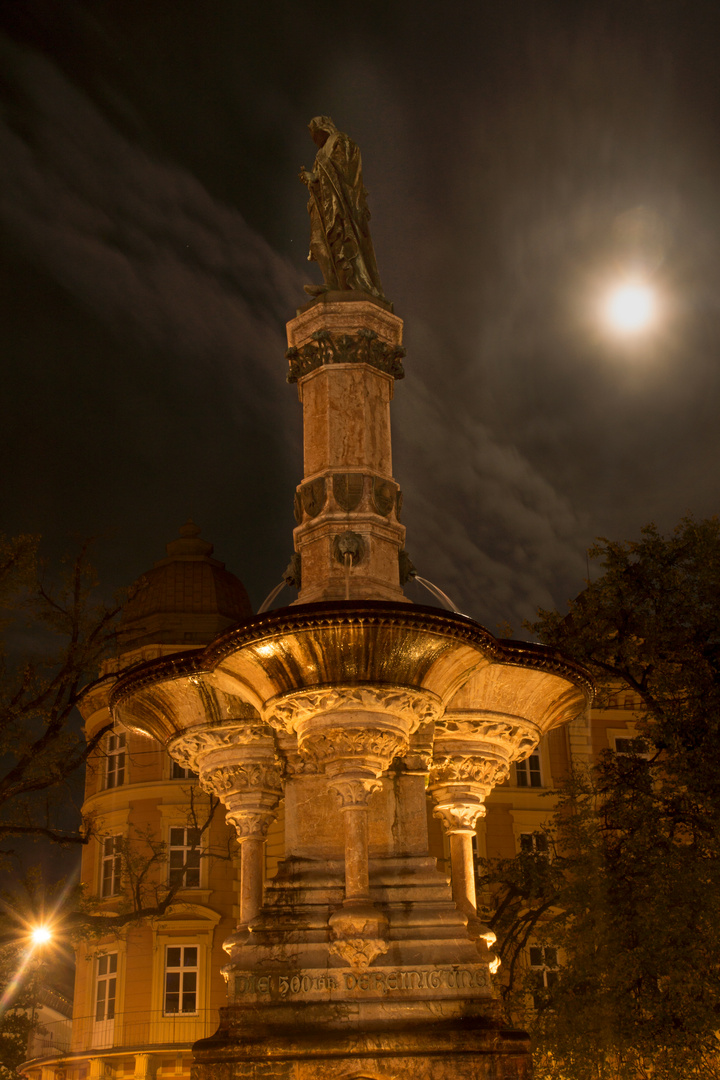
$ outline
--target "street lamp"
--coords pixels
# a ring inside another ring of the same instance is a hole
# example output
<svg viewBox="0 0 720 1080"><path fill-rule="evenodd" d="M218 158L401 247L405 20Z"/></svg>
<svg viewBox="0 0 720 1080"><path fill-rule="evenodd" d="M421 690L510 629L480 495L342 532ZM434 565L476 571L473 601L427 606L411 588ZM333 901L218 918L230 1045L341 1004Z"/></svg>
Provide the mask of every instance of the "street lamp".
<svg viewBox="0 0 720 1080"><path fill-rule="evenodd" d="M35 948L46 944L52 940L53 935L51 929L45 925L39 925L31 929L30 936L32 947Z"/></svg>

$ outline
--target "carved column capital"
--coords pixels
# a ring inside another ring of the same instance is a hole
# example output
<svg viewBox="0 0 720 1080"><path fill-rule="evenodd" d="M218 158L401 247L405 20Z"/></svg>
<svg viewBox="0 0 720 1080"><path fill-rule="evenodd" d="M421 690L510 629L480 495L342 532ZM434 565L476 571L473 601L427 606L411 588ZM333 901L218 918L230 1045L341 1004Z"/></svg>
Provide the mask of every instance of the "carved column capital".
<svg viewBox="0 0 720 1080"><path fill-rule="evenodd" d="M523 717L486 710L456 709L451 708L438 720L435 730L436 754L452 753L455 746L461 745L477 756L496 755L509 763L522 759L534 750L540 740L540 732L535 724Z"/></svg>
<svg viewBox="0 0 720 1080"><path fill-rule="evenodd" d="M344 776L328 781L328 789L337 797L341 810L366 806L371 795L376 791L381 789L382 785L379 780L366 778L354 778Z"/></svg>
<svg viewBox="0 0 720 1080"><path fill-rule="evenodd" d="M227 819L234 824L239 840L264 837L270 824L274 820L283 791L283 765L277 754L273 730L261 722L253 709L254 721L234 719L225 723L192 728L175 738L168 748L176 759L198 771L200 787L220 798L226 808Z"/></svg>
<svg viewBox="0 0 720 1080"><path fill-rule="evenodd" d="M363 712L385 717L390 720L399 721L406 738L422 724L434 720L442 714L444 707L440 699L430 691L412 687L350 684L345 686L322 687L278 696L267 702L264 711L264 719L279 731L296 732L309 721L330 714Z"/></svg>
<svg viewBox="0 0 720 1080"><path fill-rule="evenodd" d="M279 803L283 793L283 781L282 766L278 758L264 760L246 761L242 763L219 765L214 768L204 770L200 782L203 789L215 794L225 805L227 819L234 824L239 840L251 837L265 837L271 822L275 819Z"/></svg>
<svg viewBox="0 0 720 1080"><path fill-rule="evenodd" d="M246 707L253 712L245 719L239 718L217 724L200 725L189 728L174 737L167 745L167 749L172 758L184 767L201 774L203 770L203 764L209 757L228 756L223 752L230 752L230 756L240 748L264 746L269 746L274 751L273 730L260 721L259 714L250 706Z"/></svg>
<svg viewBox="0 0 720 1080"><path fill-rule="evenodd" d="M494 786L508 776L508 764L495 758L483 759L468 754L434 759L430 773L429 788L435 805L434 815L442 821L448 833L474 832L477 820L485 814L484 800Z"/></svg>
<svg viewBox="0 0 720 1080"><path fill-rule="evenodd" d="M392 759L406 749L407 743L401 731L382 729L377 726L366 728L360 726L361 719L357 718L353 726L331 726L313 727L301 733L300 745L304 754L323 765L328 775L333 776L348 773L355 775L359 772L367 775L368 779L377 777L388 768Z"/></svg>
<svg viewBox="0 0 720 1080"><path fill-rule="evenodd" d="M485 815L486 809L484 803L472 803L468 801L459 802L441 802L435 805L432 815L440 819L448 835L466 833L471 835L475 833L477 821Z"/></svg>

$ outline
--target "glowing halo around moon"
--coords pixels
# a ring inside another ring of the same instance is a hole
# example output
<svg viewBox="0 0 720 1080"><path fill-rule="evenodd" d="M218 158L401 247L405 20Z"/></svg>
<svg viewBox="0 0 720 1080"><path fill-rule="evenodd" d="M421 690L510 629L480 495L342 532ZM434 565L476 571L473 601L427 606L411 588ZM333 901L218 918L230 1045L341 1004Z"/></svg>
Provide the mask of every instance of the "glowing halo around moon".
<svg viewBox="0 0 720 1080"><path fill-rule="evenodd" d="M603 321L616 332L625 335L632 335L640 333L651 328L657 317L657 300L654 290L644 282L636 281L627 281L611 288L606 294L602 307Z"/></svg>

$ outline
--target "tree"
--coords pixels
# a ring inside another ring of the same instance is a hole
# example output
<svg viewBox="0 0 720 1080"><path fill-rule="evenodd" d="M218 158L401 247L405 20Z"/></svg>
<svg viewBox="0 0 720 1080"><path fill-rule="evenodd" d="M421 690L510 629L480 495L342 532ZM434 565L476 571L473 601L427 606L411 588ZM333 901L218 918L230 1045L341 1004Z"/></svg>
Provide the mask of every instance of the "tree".
<svg viewBox="0 0 720 1080"><path fill-rule="evenodd" d="M68 785L108 729L97 732L89 742L83 740L75 708L83 688L95 676L100 662L113 646L119 605L108 605L98 598L96 578L88 557L88 543L82 546L57 584L49 584L46 567L39 561L37 537L23 536L0 541L0 675L0 838L31 837L67 844L87 843L87 832L71 822L65 825L66 815L57 811L63 798L67 804ZM13 853L6 845L0 852L7 857Z"/></svg>
<svg viewBox="0 0 720 1080"><path fill-rule="evenodd" d="M54 582L38 556L38 537L21 536L8 540L0 537L0 732L0 841L6 841L0 852L7 865L16 851L7 843L13 838L30 838L66 846L87 844L97 831L94 820L81 820L74 789L81 770L112 726L109 722L85 741L76 707L84 690L97 674L101 663L117 646L117 622L121 604L107 604L99 597L96 576L89 560L89 543L84 543ZM169 882L166 867L168 845L148 832L125 838L117 856L122 865L123 895L114 898L112 915L78 889L64 895L62 910L55 912L68 934L88 936L117 932L141 918L163 916L172 905L181 886L182 873ZM193 837L187 859L208 858L207 835L219 801L189 792L188 827ZM213 857L231 857L229 852L213 852Z"/></svg>
<svg viewBox="0 0 720 1080"><path fill-rule="evenodd" d="M33 962L32 949L26 944L11 944L0 945L0 1080L17 1080L17 1068L27 1057L28 1039L37 1026L37 1010L40 976L38 965Z"/></svg>
<svg viewBox="0 0 720 1080"><path fill-rule="evenodd" d="M546 866L530 875L521 857L512 864L485 866L486 886L492 883L498 898L495 921L506 966L517 976L513 957L527 927L535 940L557 950L561 961L558 980L550 986L532 985L532 972L514 978L506 991L511 1009L533 988L539 1007L532 1024L537 1050L537 1075L555 1080L669 1080L720 1076L720 918L720 522L685 518L669 537L662 537L654 525L643 528L640 541L623 544L602 540L589 552L603 570L570 605L569 614L542 611L532 628L543 641L588 667L598 681L600 703L620 682L633 690L644 707L638 727L650 753L606 754L593 770L573 773L559 792L556 811L549 825Z"/></svg>

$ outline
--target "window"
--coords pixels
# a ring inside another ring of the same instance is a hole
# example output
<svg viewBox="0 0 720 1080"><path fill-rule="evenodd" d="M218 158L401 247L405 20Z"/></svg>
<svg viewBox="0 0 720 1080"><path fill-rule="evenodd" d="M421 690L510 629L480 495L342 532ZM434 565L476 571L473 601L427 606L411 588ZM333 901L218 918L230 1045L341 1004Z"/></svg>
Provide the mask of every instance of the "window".
<svg viewBox="0 0 720 1080"><path fill-rule="evenodd" d="M122 870L122 855L121 850L122 836L106 837L102 843L101 878L101 897L117 896L120 891Z"/></svg>
<svg viewBox="0 0 720 1080"><path fill-rule="evenodd" d="M615 754L644 756L648 754L648 745L646 739L639 737L615 737L614 742Z"/></svg>
<svg viewBox="0 0 720 1080"><path fill-rule="evenodd" d="M110 789L121 786L125 781L126 745L126 738L125 734L110 733L107 738L105 788Z"/></svg>
<svg viewBox="0 0 720 1080"><path fill-rule="evenodd" d="M164 1014L191 1013L197 1012L198 952L198 946L167 946L166 950Z"/></svg>
<svg viewBox="0 0 720 1080"><path fill-rule="evenodd" d="M537 1010L548 1006L548 992L558 981L558 971L557 952L556 948L548 946L531 946L529 952L530 966L537 978L537 992L533 994L533 1006Z"/></svg>
<svg viewBox="0 0 720 1080"><path fill-rule="evenodd" d="M542 787L541 778L540 755L536 753L532 753L526 760L515 764L517 784L518 787Z"/></svg>
<svg viewBox="0 0 720 1080"><path fill-rule="evenodd" d="M171 770L171 779L198 779L198 774L189 768L185 768L173 760Z"/></svg>
<svg viewBox="0 0 720 1080"><path fill-rule="evenodd" d="M181 887L190 888L198 888L200 884L200 830L196 828L172 827L170 831L169 842L169 882L171 886L180 883Z"/></svg>
<svg viewBox="0 0 720 1080"><path fill-rule="evenodd" d="M117 973L117 952L99 957L97 963L96 1001L95 1014L95 1022L100 1022L113 1020L115 1015L116 983Z"/></svg>
<svg viewBox="0 0 720 1080"><path fill-rule="evenodd" d="M538 832L532 833L521 833L519 838L520 842L520 852L523 854L528 854L546 856L549 854L549 849L547 837L542 833Z"/></svg>

